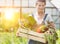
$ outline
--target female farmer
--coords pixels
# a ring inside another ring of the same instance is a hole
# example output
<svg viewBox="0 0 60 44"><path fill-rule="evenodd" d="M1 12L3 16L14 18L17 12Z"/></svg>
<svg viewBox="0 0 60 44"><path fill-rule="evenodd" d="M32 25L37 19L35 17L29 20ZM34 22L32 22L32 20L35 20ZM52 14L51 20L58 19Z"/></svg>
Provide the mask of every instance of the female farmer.
<svg viewBox="0 0 60 44"><path fill-rule="evenodd" d="M51 15L47 15L45 14L45 10L46 0L37 0L36 3L36 10L31 14L28 16L33 16L36 21L37 25L35 26L36 28L39 24L40 26L44 19L45 24L48 20L49 21L51 26L54 27L55 26L52 19ZM36 41L30 39L28 43L29 44L47 44L49 43L44 43Z"/></svg>

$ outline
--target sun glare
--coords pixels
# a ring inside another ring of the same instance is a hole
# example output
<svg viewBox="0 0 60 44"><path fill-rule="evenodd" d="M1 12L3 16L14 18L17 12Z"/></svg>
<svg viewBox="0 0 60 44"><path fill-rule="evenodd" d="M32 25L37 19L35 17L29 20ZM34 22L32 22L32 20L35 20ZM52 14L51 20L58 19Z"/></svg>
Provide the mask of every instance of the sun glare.
<svg viewBox="0 0 60 44"><path fill-rule="evenodd" d="M5 18L8 19L13 19L14 11L13 9L8 9L6 10L5 11Z"/></svg>

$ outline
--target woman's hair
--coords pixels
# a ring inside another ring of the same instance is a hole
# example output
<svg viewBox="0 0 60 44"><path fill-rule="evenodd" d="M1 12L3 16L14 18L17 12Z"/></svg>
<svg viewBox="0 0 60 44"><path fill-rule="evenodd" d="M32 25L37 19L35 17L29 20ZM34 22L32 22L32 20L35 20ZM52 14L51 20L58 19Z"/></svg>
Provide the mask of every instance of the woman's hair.
<svg viewBox="0 0 60 44"><path fill-rule="evenodd" d="M36 3L39 2L44 2L46 5L46 0L37 0Z"/></svg>

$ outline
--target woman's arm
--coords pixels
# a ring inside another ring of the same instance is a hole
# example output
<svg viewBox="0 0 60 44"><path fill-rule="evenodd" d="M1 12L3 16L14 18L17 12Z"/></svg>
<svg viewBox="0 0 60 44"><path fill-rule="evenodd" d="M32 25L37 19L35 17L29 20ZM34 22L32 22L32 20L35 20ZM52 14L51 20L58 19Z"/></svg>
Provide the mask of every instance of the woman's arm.
<svg viewBox="0 0 60 44"><path fill-rule="evenodd" d="M54 28L55 28L55 24L51 15L48 15L46 19L48 26L50 26Z"/></svg>

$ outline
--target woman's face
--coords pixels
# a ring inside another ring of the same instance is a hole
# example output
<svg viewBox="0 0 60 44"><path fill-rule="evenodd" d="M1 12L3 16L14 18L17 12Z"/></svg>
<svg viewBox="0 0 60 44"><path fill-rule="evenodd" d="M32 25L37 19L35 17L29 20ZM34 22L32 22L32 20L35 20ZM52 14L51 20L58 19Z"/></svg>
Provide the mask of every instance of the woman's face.
<svg viewBox="0 0 60 44"><path fill-rule="evenodd" d="M43 2L37 2L36 5L37 10L40 12L44 11L45 7L45 3Z"/></svg>

